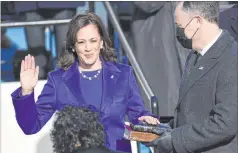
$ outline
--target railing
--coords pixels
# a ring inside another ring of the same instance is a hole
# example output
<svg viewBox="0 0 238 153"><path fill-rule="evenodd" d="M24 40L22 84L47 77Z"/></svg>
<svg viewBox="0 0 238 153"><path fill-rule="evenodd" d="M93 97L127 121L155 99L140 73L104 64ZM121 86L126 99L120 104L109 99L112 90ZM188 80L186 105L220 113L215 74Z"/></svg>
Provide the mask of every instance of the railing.
<svg viewBox="0 0 238 153"><path fill-rule="evenodd" d="M15 27L30 26L49 25L64 24L65 24L69 23L71 19L64 19L62 20L49 20L37 21L21 22L2 22L1 25L0 23L1 27Z"/></svg>
<svg viewBox="0 0 238 153"><path fill-rule="evenodd" d="M117 31L119 36L120 41L122 44L123 49L124 49L131 64L135 72L139 82L144 90L147 97L151 102L150 106L154 114L159 114L158 107L158 101L156 97L152 91L145 78L133 53L131 48L128 43L124 34L121 27L120 26L117 18L110 4L110 2L106 1L105 0L104 4L109 16L111 22L113 26Z"/></svg>

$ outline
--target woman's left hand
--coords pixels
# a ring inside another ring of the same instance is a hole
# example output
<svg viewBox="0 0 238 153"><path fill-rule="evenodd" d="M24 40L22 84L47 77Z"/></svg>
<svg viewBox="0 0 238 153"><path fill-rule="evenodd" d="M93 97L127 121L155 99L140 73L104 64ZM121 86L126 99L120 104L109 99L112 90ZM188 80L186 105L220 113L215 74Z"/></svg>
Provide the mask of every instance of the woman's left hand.
<svg viewBox="0 0 238 153"><path fill-rule="evenodd" d="M140 121L145 122L149 124L156 125L156 124L160 124L159 120L158 119L151 116L142 116L137 119Z"/></svg>

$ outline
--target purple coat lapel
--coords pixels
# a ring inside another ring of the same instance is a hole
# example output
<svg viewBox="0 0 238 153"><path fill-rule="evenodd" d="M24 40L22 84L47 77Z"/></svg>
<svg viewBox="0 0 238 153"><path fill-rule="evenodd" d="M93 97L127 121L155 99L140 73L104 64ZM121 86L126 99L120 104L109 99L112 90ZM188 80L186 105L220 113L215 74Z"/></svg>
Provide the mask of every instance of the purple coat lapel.
<svg viewBox="0 0 238 153"><path fill-rule="evenodd" d="M80 74L78 70L78 62L74 62L73 65L70 66L68 70L65 71L62 77L62 79L76 98L81 104L85 104L85 100L84 100L80 86Z"/></svg>

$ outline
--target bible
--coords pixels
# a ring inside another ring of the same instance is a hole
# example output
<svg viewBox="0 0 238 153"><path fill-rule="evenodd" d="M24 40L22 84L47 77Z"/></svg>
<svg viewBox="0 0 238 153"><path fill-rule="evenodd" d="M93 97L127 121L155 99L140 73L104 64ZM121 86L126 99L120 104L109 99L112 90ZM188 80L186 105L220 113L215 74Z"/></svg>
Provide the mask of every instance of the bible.
<svg viewBox="0 0 238 153"><path fill-rule="evenodd" d="M148 131L137 131L130 126L126 125L124 134L124 138L125 138L132 141L146 142L150 142L154 140L160 136L158 135ZM143 124L142 126L144 126Z"/></svg>

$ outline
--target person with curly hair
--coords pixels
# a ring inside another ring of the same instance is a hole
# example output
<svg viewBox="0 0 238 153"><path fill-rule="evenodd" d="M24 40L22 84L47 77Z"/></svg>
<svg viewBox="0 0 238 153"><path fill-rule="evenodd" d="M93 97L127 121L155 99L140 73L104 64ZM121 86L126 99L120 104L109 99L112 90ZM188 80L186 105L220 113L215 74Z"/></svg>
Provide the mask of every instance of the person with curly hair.
<svg viewBox="0 0 238 153"><path fill-rule="evenodd" d="M159 124L159 119L147 110L146 111L132 68L127 65L117 63L111 43L101 19L96 15L91 12L86 14L78 14L70 21L66 39L66 49L63 51L59 60L59 68L49 73L47 81L37 101L35 103L34 94L34 88L38 82L39 66L35 67L34 57L30 55L26 56L21 65L20 79L21 87L15 90L12 94L12 99L16 114L17 121L24 133L28 135L36 133L45 125L55 112L56 110L60 110L66 106L71 105L79 107L86 106L90 106L94 110L100 112L100 120L104 126L106 135L105 142L105 146L112 150L120 150L130 152L130 143L124 143L123 137L125 129L125 120L126 114L131 123L136 124L140 122L145 122L151 124Z"/></svg>
<svg viewBox="0 0 238 153"><path fill-rule="evenodd" d="M86 108L80 108L76 107L68 106L61 111L56 113L56 119L53 125L53 129L51 132L51 139L53 142L54 153L96 153L120 153L115 151L111 151L104 146L105 136L104 129L103 125L99 122L99 114Z"/></svg>

